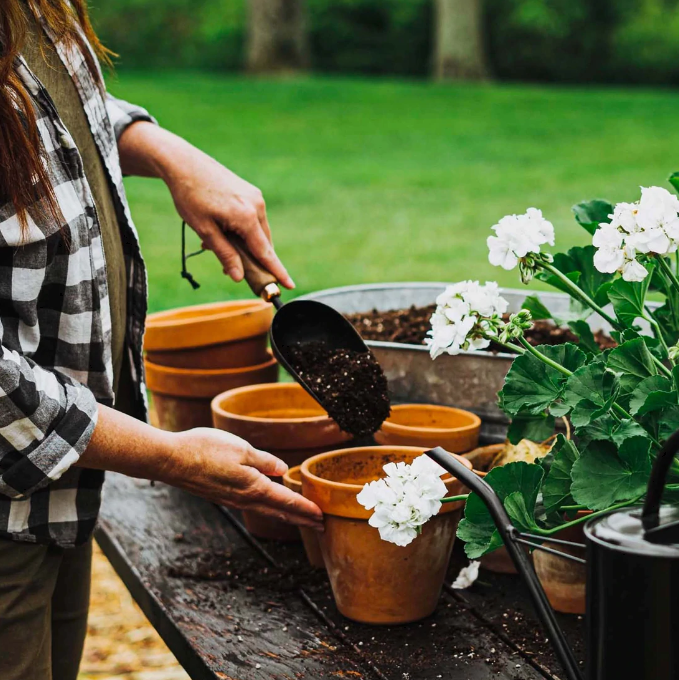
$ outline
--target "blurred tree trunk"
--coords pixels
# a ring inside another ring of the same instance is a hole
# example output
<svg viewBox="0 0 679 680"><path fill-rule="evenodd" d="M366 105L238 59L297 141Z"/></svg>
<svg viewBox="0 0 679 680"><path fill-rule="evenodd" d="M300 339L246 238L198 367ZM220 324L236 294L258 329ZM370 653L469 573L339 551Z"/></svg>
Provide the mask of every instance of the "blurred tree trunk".
<svg viewBox="0 0 679 680"><path fill-rule="evenodd" d="M483 0L434 0L435 5L434 20L434 52L433 67L435 79L443 80L482 80L488 76L484 47L482 18Z"/></svg>
<svg viewBox="0 0 679 680"><path fill-rule="evenodd" d="M250 72L257 73L285 72L302 70L308 66L308 49L305 0L248 0L248 26L247 67Z"/></svg>

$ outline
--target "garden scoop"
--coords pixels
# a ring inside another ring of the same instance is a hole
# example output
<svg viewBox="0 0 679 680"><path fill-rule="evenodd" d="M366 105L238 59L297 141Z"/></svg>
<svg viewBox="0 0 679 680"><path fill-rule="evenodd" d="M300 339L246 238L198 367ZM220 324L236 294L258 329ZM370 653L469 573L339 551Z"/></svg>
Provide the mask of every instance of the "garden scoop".
<svg viewBox="0 0 679 680"><path fill-rule="evenodd" d="M636 507L619 509L590 519L584 527L587 555L586 680L676 680L679 676L679 506L661 506L666 477L679 446L679 431L669 438L655 460L643 509ZM540 545L544 537L523 533L513 526L502 503L491 486L439 447L426 453L433 459L477 494L485 504L517 569L527 585L533 604L559 659L568 680L582 680L583 676L560 628L528 556L519 543L581 562L580 558ZM550 538L548 542L580 547L584 546Z"/></svg>
<svg viewBox="0 0 679 680"><path fill-rule="evenodd" d="M368 353L369 349L353 325L341 314L331 307L323 303L311 300L293 300L283 304L277 279L253 258L242 239L229 233L229 239L238 251L243 263L244 277L254 294L273 304L276 309L270 332L271 347L277 360L308 393L327 411L322 395L318 394L299 374L293 366L290 348L311 343L322 343L330 350L348 350L359 353Z"/></svg>

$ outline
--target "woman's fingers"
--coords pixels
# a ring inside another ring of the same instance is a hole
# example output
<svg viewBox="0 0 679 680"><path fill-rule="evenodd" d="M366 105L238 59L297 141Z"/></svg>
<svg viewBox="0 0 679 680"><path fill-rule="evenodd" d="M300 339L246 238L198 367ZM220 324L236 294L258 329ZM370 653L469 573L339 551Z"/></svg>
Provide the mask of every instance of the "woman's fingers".
<svg viewBox="0 0 679 680"><path fill-rule="evenodd" d="M250 492L244 498L247 509L259 512L267 511L277 516L285 515L287 520L297 524L302 523L308 526L322 525L324 515L318 506L298 493L294 492L283 485L273 481L266 477L261 477L253 486Z"/></svg>
<svg viewBox="0 0 679 680"><path fill-rule="evenodd" d="M248 445L244 453L243 460L243 464L251 466L263 474L273 476L282 476L287 471L288 467L286 463L270 453L256 449Z"/></svg>
<svg viewBox="0 0 679 680"><path fill-rule="evenodd" d="M213 252L220 262L225 273L238 283L243 279L244 275L243 263L238 252L230 242L227 237L221 229L216 223L212 223L199 225L194 228L200 237L204 248L206 248Z"/></svg>

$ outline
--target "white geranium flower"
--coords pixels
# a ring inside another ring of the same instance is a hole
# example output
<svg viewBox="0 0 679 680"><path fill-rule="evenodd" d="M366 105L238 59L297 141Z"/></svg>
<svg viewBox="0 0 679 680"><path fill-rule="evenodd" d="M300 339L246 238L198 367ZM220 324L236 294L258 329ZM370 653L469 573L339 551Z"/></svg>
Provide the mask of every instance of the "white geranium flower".
<svg viewBox="0 0 679 680"><path fill-rule="evenodd" d="M509 215L502 218L492 229L496 236L489 236L487 242L490 263L508 270L515 268L521 259L526 257L530 253L539 254L541 246L545 244L554 245L554 226L542 216L542 212L535 208L529 208L524 215Z"/></svg>
<svg viewBox="0 0 679 680"><path fill-rule="evenodd" d="M464 589L468 588L477 580L479 573L480 561L473 561L466 567L462 568L452 585L452 588L457 589Z"/></svg>
<svg viewBox="0 0 679 680"><path fill-rule="evenodd" d="M612 274L621 269L625 262L624 252L622 248L599 248L594 255L593 262L597 270L603 273L608 273Z"/></svg>
<svg viewBox="0 0 679 680"><path fill-rule="evenodd" d="M426 341L433 359L444 353L455 354L462 350L475 350L487 348L491 342L488 336L497 335L495 331L508 307L508 302L500 295L497 283L489 282L481 286L478 281L464 281L448 287L437 299L437 307L431 319L432 328Z"/></svg>
<svg viewBox="0 0 679 680"><path fill-rule="evenodd" d="M628 261L623 265L622 272L622 277L625 281L632 282L638 282L644 280L648 274L647 270L641 263L634 259Z"/></svg>
<svg viewBox="0 0 679 680"><path fill-rule="evenodd" d="M620 203L615 206L610 224L602 223L594 234L592 242L597 250L594 257L594 266L603 273L620 272L626 281L641 281L649 274L642 263L638 261L638 254L650 254L663 256L675 252L679 244L679 197L660 187L642 187L641 199L635 203Z"/></svg>
<svg viewBox="0 0 679 680"><path fill-rule="evenodd" d="M439 512L442 504L441 500L446 494L446 488L440 476L446 472L442 467L424 455L418 457L409 465L403 462L386 464L383 469L387 477L366 484L357 496L357 501L367 509L374 511L369 520L369 524L378 529L381 539L406 547L420 533L422 525Z"/></svg>
<svg viewBox="0 0 679 680"><path fill-rule="evenodd" d="M596 248L618 249L622 248L624 240L623 233L611 223L601 223L592 238L592 243Z"/></svg>

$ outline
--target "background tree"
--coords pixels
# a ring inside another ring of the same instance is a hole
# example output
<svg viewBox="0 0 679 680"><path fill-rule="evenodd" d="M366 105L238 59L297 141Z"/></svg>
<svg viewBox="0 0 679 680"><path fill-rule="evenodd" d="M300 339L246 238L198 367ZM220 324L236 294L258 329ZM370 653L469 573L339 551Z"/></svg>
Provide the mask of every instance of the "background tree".
<svg viewBox="0 0 679 680"><path fill-rule="evenodd" d="M302 70L308 66L308 51L306 8L306 0L248 0L248 25L246 62L249 71L255 73L285 72Z"/></svg>
<svg viewBox="0 0 679 680"><path fill-rule="evenodd" d="M483 10L483 0L434 0L435 9L434 16L434 47L433 70L435 78L442 80L479 80L487 77L488 73L484 47L482 14Z"/></svg>

